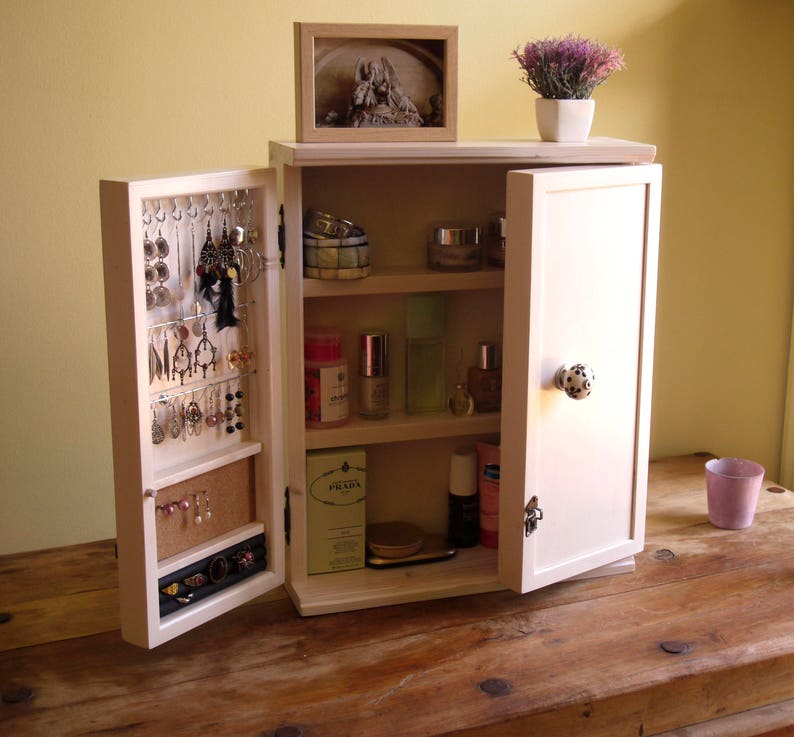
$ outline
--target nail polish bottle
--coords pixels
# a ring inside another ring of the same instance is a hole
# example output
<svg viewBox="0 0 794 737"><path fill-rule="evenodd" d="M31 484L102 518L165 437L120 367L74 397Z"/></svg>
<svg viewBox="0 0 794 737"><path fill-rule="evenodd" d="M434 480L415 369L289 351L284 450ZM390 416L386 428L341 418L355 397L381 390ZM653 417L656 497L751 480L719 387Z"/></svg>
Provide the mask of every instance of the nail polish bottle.
<svg viewBox="0 0 794 737"><path fill-rule="evenodd" d="M469 368L468 375L468 389L474 400L474 407L477 412L484 412L499 411L501 407L501 368L499 364L498 347L496 343L483 341L478 344L478 364Z"/></svg>

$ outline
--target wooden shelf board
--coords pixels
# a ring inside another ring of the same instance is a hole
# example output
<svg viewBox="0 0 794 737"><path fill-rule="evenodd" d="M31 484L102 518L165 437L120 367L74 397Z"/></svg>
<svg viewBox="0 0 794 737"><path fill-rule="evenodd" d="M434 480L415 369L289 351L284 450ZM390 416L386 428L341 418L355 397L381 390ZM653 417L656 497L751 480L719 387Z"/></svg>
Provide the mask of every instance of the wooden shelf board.
<svg viewBox="0 0 794 737"><path fill-rule="evenodd" d="M269 149L271 166L286 165L299 167L306 166L374 165L392 164L409 165L499 163L511 163L535 165L566 164L652 163L657 149L653 145L611 138L592 138L580 143L553 143L534 140L509 140L393 143L302 143L271 141Z"/></svg>
<svg viewBox="0 0 794 737"><path fill-rule="evenodd" d="M384 443L457 436L485 434L499 432L501 413L489 413L477 414L467 417L457 417L448 412L431 415L408 415L401 411L392 411L389 417L381 420L367 420L353 416L347 424L339 428L321 429L307 429L305 434L307 450L320 448L341 447L351 445Z"/></svg>
<svg viewBox="0 0 794 737"><path fill-rule="evenodd" d="M305 298L398 293L435 292L484 289L501 289L504 285L504 269L486 268L478 271L466 272L446 272L434 271L426 267L392 267L374 269L368 278L353 280L335 280L303 279L303 293Z"/></svg>

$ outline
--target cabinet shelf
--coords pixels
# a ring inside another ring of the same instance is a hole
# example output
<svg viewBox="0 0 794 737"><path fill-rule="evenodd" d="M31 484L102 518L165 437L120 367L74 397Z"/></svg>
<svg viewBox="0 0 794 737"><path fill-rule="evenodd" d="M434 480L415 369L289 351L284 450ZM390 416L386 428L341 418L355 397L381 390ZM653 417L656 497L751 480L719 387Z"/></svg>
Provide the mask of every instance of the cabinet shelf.
<svg viewBox="0 0 794 737"><path fill-rule="evenodd" d="M457 417L448 412L431 415L408 415L401 411L393 411L389 417L379 420L367 420L353 416L348 423L342 427L326 429L306 429L306 450L364 444L369 445L383 443L460 436L489 434L500 432L501 413L490 413L476 414L466 417Z"/></svg>
<svg viewBox="0 0 794 737"><path fill-rule="evenodd" d="M303 279L303 298L366 295L398 293L439 292L469 290L499 289L504 287L504 270L499 268L486 268L478 271L466 272L446 272L434 271L426 267L392 267L374 269L370 276L356 280L331 280Z"/></svg>
<svg viewBox="0 0 794 737"><path fill-rule="evenodd" d="M437 562L382 569L369 568L309 576L299 580L293 579L287 582L302 615L314 615L339 611L341 607L352 609L368 606L379 606L499 590L506 588L498 576L498 550L479 547L458 550L453 558Z"/></svg>

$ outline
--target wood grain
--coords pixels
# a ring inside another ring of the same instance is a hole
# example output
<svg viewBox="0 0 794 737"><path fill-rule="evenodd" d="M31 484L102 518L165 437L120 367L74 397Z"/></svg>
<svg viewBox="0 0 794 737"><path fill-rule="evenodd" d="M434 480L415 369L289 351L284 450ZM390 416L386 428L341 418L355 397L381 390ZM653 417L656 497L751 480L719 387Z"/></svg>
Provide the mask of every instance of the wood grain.
<svg viewBox="0 0 794 737"><path fill-rule="evenodd" d="M0 688L7 697L32 689L28 703L0 703L0 733L18 735L134 734L143 736L212 734L273 735L278 726L299 725L303 735L453 735L457 737L666 735L738 737L783 735L794 694L794 621L791 617L794 560L782 554L794 534L792 492L764 495L753 527L737 532L718 530L704 521L702 459L693 456L650 464L650 523L659 497L677 499L682 513L670 515L668 527L655 526L633 574L559 584L524 596L502 592L301 619L287 600L259 600L149 652L122 642L110 608L115 582L106 569L113 562L110 543L0 558L0 609L10 609L15 618L0 627L1 642L14 625L45 644L9 649L0 661ZM89 612L93 606L100 612L93 621L97 634L49 642L70 613ZM67 574L46 586L38 579L26 599L23 580L46 564ZM507 682L503 695L488 695L479 686L490 678ZM670 654L659 646L664 640L687 643L686 653ZM82 568L93 589L81 588Z"/></svg>

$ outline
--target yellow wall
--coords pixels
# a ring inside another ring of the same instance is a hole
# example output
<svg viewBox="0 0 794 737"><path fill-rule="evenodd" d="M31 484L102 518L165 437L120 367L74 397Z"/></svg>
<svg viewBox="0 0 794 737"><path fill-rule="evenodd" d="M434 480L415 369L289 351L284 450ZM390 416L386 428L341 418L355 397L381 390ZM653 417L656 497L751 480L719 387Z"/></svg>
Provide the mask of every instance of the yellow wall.
<svg viewBox="0 0 794 737"><path fill-rule="evenodd" d="M2 0L0 29L2 188L3 335L0 512L0 554L114 536L111 452L97 182L100 178L162 174L267 162L267 140L294 136L292 21L454 24L460 27L459 138L536 137L531 100L508 53L519 43L533 37L574 32L622 47L630 66L596 91L597 111L593 134L654 142L665 172L652 447L653 456L703 449L753 457L777 473L791 308L794 97L791 78L794 5L790 0L500 0L490 3L468 0L355 0L279 2L272 0Z"/></svg>

